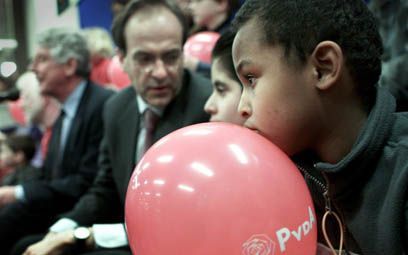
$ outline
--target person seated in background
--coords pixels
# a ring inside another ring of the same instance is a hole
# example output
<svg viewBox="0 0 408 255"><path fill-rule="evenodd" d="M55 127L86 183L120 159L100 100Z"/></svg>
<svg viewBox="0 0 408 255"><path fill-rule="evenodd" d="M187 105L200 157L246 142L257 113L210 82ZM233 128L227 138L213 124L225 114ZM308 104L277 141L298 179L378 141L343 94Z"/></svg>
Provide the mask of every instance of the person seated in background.
<svg viewBox="0 0 408 255"><path fill-rule="evenodd" d="M211 77L213 90L204 107L205 111L211 115L210 121L219 121L233 123L238 125L242 125L245 119L238 113L238 106L242 90L242 86L235 72L232 57L232 44L235 34L232 30L226 30L220 37L213 48L212 56Z"/></svg>
<svg viewBox="0 0 408 255"><path fill-rule="evenodd" d="M114 18L122 12L126 5L129 1L130 0L111 0L111 10L113 17Z"/></svg>
<svg viewBox="0 0 408 255"><path fill-rule="evenodd" d="M35 73L40 84L40 93L54 98L61 104L61 110L58 118L53 126L49 147L42 171L42 179L28 182L13 186L0 187L0 201L8 201L0 205L0 249L3 254L7 254L16 241L27 234L41 233L45 231L58 215L71 209L80 197L92 183L98 171L97 162L103 131L102 112L105 101L114 93L88 81L89 67L89 53L84 36L78 31L62 28L51 28L40 34L31 69Z"/></svg>
<svg viewBox="0 0 408 255"><path fill-rule="evenodd" d="M51 129L57 118L60 111L60 105L57 100L49 96L40 94L40 85L35 73L31 71L28 71L19 76L16 82L16 86L20 92L20 101L26 122L26 127L20 128L15 132L18 134L28 134L35 140L37 149L31 163L34 167L42 167L48 149L48 145L51 134Z"/></svg>
<svg viewBox="0 0 408 255"><path fill-rule="evenodd" d="M17 244L13 254L34 254L52 254L69 251L73 254L130 254L124 223L124 204L129 181L135 166L148 148L156 141L179 128L208 121L209 116L203 110L205 102L210 94L211 85L209 80L183 68L183 44L187 36L187 27L182 11L170 0L135 0L130 2L113 23L112 34L127 72L132 81L132 85L120 91L106 103L104 111L104 133L99 156L99 172L93 185L72 210L62 215L60 219L52 224L47 235L27 237ZM32 242L37 242L26 249Z"/></svg>
<svg viewBox="0 0 408 255"><path fill-rule="evenodd" d="M14 84L14 83L13 79L9 77L5 77L0 74L0 131L5 132L9 132L11 128L12 129L15 128L16 122L10 112L9 105L10 91L13 90Z"/></svg>
<svg viewBox="0 0 408 255"><path fill-rule="evenodd" d="M2 162L0 157L0 183L6 174L7 175L10 171L10 168L9 167L5 167L5 163L4 165ZM0 131L0 145L4 142L7 136L6 135L4 132Z"/></svg>
<svg viewBox="0 0 408 255"><path fill-rule="evenodd" d="M114 54L114 49L113 42L109 33L105 29L98 27L91 27L89 28L84 28L83 30L88 46L90 53L91 59L90 57L91 65L90 80L100 85L111 88L115 89L115 85L112 82L109 76L108 71L109 65L111 64L111 60Z"/></svg>
<svg viewBox="0 0 408 255"><path fill-rule="evenodd" d="M182 11L185 16L185 17L187 24L189 32L190 35L191 31L194 27L194 22L192 18L191 11L190 7L189 9L190 0L175 0L175 2Z"/></svg>
<svg viewBox="0 0 408 255"><path fill-rule="evenodd" d="M408 198L407 194L408 180L408 112L396 112L395 99L384 86L378 86L381 69L382 44L375 18L362 0L246 0L236 16L233 25L237 32L233 45L233 57L235 69L243 85L238 112L246 119L244 125L267 138L293 159L304 176L313 198L319 230L318 241L330 247L332 254L344 254L399 255L408 253Z"/></svg>
<svg viewBox="0 0 408 255"><path fill-rule="evenodd" d="M189 4L189 8L191 11L191 15L193 19L195 28L190 35L194 35L196 33L206 31L210 31L218 33L222 33L230 27L230 23L235 13L239 9L240 5L239 0L191 0ZM210 64L204 62L195 57L186 55L184 60L185 64L185 67L193 71L196 71L208 77L209 77L211 69Z"/></svg>
<svg viewBox="0 0 408 255"><path fill-rule="evenodd" d="M193 33L201 31L212 31L217 32L221 34L228 29L236 11L239 9L240 4L239 0L191 0L189 4L189 8L194 21L194 23L197 27L197 30Z"/></svg>
<svg viewBox="0 0 408 255"><path fill-rule="evenodd" d="M34 155L36 150L35 141L31 136L23 135L8 135L4 141L0 142L0 168L10 168L11 170L1 181L2 186L15 185L20 184L24 182L34 180L38 180L41 175L41 171L37 168L31 165L30 162Z"/></svg>
<svg viewBox="0 0 408 255"><path fill-rule="evenodd" d="M382 57L382 74L380 80L380 84L386 86L396 98L398 111L408 111L408 24L408 1L404 0L371 0L368 4L369 8L374 14L378 21L380 34L382 38L384 46L384 53Z"/></svg>

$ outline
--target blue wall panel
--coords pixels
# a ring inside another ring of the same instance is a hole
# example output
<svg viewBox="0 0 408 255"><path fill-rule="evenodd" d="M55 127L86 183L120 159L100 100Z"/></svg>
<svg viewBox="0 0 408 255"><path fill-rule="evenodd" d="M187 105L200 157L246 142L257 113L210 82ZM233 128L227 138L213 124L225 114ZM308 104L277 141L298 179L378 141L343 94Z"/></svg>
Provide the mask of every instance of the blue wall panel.
<svg viewBox="0 0 408 255"><path fill-rule="evenodd" d="M80 24L81 28L99 26L97 27L102 27L110 31L112 21L111 0L81 0L78 5L79 11L80 20Z"/></svg>

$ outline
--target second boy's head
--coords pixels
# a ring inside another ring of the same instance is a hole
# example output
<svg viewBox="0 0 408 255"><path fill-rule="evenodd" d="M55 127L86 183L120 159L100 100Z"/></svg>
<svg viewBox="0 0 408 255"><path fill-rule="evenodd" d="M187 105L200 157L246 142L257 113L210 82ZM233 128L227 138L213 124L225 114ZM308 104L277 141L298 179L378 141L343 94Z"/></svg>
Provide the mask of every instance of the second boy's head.
<svg viewBox="0 0 408 255"><path fill-rule="evenodd" d="M211 77L212 79L213 91L210 97L205 104L205 111L211 115L210 121L219 121L228 122L240 125L243 124L244 119L238 112L238 106L242 90L242 87L234 69L231 52L232 44L235 35L236 34L229 30L226 33L221 35L213 50L212 57Z"/></svg>
<svg viewBox="0 0 408 255"><path fill-rule="evenodd" d="M352 115L354 111L368 112L372 105L375 97L375 86L381 71L380 57L382 53L381 41L373 17L362 0L247 0L236 16L234 26L237 31L233 46L233 57L236 70L243 85L243 92L238 110L245 119L245 126L255 130L265 136L291 156L302 150L318 147L331 127L327 120L343 107L349 107Z"/></svg>

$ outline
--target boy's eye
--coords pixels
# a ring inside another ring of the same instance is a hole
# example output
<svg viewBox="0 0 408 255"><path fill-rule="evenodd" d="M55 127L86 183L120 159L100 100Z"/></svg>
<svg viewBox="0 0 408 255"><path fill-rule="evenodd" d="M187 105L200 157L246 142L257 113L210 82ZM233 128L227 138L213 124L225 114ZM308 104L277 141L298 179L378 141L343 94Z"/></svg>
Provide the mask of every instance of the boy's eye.
<svg viewBox="0 0 408 255"><path fill-rule="evenodd" d="M250 86L254 86L257 80L253 75L245 75L245 79L247 84Z"/></svg>
<svg viewBox="0 0 408 255"><path fill-rule="evenodd" d="M222 95L224 95L227 90L226 86L224 84L216 83L214 88L217 92L218 93Z"/></svg>

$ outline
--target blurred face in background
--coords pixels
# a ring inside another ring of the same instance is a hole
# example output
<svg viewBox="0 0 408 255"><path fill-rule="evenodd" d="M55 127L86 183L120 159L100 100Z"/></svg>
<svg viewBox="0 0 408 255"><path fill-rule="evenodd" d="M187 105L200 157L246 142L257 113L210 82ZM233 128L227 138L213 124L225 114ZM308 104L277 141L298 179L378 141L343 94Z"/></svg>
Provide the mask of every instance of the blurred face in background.
<svg viewBox="0 0 408 255"><path fill-rule="evenodd" d="M237 80L232 77L223 65L220 58L214 58L211 69L211 75L213 88L213 92L207 101L204 108L206 112L211 115L210 121L219 121L233 123L238 125L242 125L245 119L238 113L238 107L240 99L242 89L240 84Z"/></svg>
<svg viewBox="0 0 408 255"><path fill-rule="evenodd" d="M136 12L128 21L125 28L125 38L127 49L126 55L124 57L124 68L134 85L137 92L149 105L162 108L168 105L181 89L183 69L182 36L183 32L182 27L175 15L163 7L154 7L156 8L141 12Z"/></svg>
<svg viewBox="0 0 408 255"><path fill-rule="evenodd" d="M65 69L66 64L61 64L56 62L51 55L50 50L46 48L42 47L38 47L35 54L31 67L31 69L36 75L40 85L40 90L41 94L51 96L56 98L60 98L63 90L63 88L66 83L68 78L66 74Z"/></svg>
<svg viewBox="0 0 408 255"><path fill-rule="evenodd" d="M189 8L190 0L177 0L175 1L176 3L182 11L186 14L190 12Z"/></svg>
<svg viewBox="0 0 408 255"><path fill-rule="evenodd" d="M218 23L220 22L218 19L225 19L227 18L227 1L222 0L218 1L214 0L191 0L189 6L195 24L200 27L204 27L210 29Z"/></svg>
<svg viewBox="0 0 408 255"><path fill-rule="evenodd" d="M20 94L21 104L23 108L26 120L30 123L36 123L42 110L44 106L44 101L43 97L40 92L40 86L35 74L31 72L27 72L19 77L16 83L18 90L19 88Z"/></svg>

